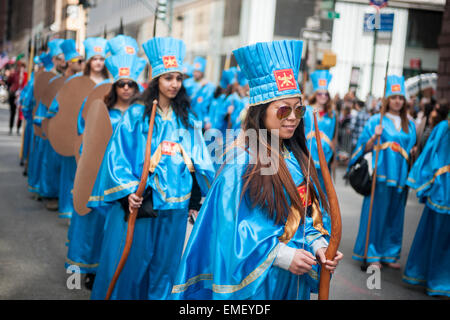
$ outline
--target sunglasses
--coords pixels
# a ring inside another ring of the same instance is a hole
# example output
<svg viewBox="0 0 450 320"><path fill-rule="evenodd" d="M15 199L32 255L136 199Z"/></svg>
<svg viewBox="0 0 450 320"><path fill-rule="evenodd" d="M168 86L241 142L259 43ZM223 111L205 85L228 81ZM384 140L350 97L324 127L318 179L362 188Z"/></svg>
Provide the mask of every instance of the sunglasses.
<svg viewBox="0 0 450 320"><path fill-rule="evenodd" d="M291 114L293 110L294 112L294 114L297 120L303 118L304 114L305 114L306 108L304 105L299 105L301 106L298 106L293 109L292 107L288 106L281 106L277 111L277 117L280 121L281 120L288 118Z"/></svg>
<svg viewBox="0 0 450 320"><path fill-rule="evenodd" d="M84 59L76 58L74 59L69 60L73 63L75 63L82 64L84 61Z"/></svg>
<svg viewBox="0 0 450 320"><path fill-rule="evenodd" d="M130 88L137 87L136 83L133 81L125 81L121 80L117 82L116 85L119 88L125 88L123 87L128 86Z"/></svg>

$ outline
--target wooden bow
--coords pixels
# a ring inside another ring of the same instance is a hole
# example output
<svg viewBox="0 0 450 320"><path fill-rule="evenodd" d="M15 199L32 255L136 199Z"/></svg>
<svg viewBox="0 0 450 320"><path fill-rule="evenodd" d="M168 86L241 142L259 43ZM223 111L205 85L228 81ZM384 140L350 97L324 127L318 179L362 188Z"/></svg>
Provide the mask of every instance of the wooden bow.
<svg viewBox="0 0 450 320"><path fill-rule="evenodd" d="M328 166L321 143L320 134L317 121L316 112L318 111L313 111L314 123L317 146L320 166L330 207L331 228L331 232L329 244L325 254L327 260L333 260L337 252L340 243L342 230L341 215L337 195L333 184ZM323 266L320 271L319 292L318 294L319 300L328 300L329 295L330 275L330 271L326 270Z"/></svg>
<svg viewBox="0 0 450 320"><path fill-rule="evenodd" d="M105 300L109 300L111 296L118 278L127 260L132 244L136 219L139 208L132 208L129 215L126 240L123 252L117 268L109 285L107 293ZM150 118L149 127L146 145L144 163L141 177L136 194L138 197L142 197L143 193L145 189L149 173L150 162L151 158L151 145L153 129L157 106L157 100L153 100L153 106Z"/></svg>

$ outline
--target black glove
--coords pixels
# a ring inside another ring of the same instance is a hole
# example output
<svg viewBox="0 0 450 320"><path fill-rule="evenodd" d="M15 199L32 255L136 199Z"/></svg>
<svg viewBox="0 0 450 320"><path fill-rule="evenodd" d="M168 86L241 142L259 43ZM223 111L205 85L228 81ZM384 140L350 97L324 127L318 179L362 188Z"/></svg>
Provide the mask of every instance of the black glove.
<svg viewBox="0 0 450 320"><path fill-rule="evenodd" d="M191 173L192 178L193 182L189 204L189 210L194 210L199 211L201 207L201 204L200 204L202 196L201 195L201 191L195 175L195 173Z"/></svg>
<svg viewBox="0 0 450 320"><path fill-rule="evenodd" d="M138 213L136 219L145 218L154 218L158 216L157 211L156 212L153 208L152 191L152 187L148 187L144 192L142 206L138 209ZM128 196L125 197L119 200L125 213L124 218L125 222L128 222L128 218L130 213L129 211L129 207Z"/></svg>

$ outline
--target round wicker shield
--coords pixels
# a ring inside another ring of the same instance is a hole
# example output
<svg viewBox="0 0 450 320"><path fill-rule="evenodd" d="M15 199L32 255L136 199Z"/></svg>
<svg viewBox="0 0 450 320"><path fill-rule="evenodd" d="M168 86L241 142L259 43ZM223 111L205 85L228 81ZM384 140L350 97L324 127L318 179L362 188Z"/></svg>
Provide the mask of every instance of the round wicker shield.
<svg viewBox="0 0 450 320"><path fill-rule="evenodd" d="M91 196L97 175L110 139L113 132L107 108L102 99L98 99L92 102L92 105L87 114L85 120L85 130L83 134L83 150L78 162L74 183L73 192L73 201L76 212L82 216L90 212L90 209L86 206ZM101 197L101 195L92 195L95 197Z"/></svg>
<svg viewBox="0 0 450 320"><path fill-rule="evenodd" d="M59 109L55 117L51 118L48 123L48 137L52 146L57 153L64 156L74 156L74 145L77 135L77 119L82 103L96 84L87 76L78 76L66 82L59 91L56 98L59 104Z"/></svg>

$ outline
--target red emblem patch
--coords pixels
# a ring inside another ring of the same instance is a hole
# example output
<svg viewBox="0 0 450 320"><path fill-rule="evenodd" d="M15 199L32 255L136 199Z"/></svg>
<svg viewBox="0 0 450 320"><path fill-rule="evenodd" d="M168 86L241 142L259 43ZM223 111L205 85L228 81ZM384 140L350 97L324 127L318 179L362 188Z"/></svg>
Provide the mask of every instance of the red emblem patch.
<svg viewBox="0 0 450 320"><path fill-rule="evenodd" d="M128 68L126 68L122 67L124 68L119 68L119 76L129 76L130 74L130 69Z"/></svg>
<svg viewBox="0 0 450 320"><path fill-rule="evenodd" d="M302 201L302 204L305 208L306 203L306 199L307 195L306 193L307 189L305 184L303 184L297 187L297 189L299 194ZM309 193L308 198L308 206L312 205L311 204L311 196Z"/></svg>
<svg viewBox="0 0 450 320"><path fill-rule="evenodd" d="M400 148L400 145L398 143L394 142L392 142L391 147L391 149L395 152L399 152Z"/></svg>
<svg viewBox="0 0 450 320"><path fill-rule="evenodd" d="M174 142L167 141L163 141L162 144L162 148L161 150L163 155L171 155L169 156L175 155L176 151L176 145L178 145Z"/></svg>
<svg viewBox="0 0 450 320"><path fill-rule="evenodd" d="M394 92L400 92L401 90L401 86L398 84L393 85L391 87L391 91Z"/></svg>
<svg viewBox="0 0 450 320"><path fill-rule="evenodd" d="M319 79L318 83L319 85L319 86L323 87L327 86L327 80L325 79Z"/></svg>
<svg viewBox="0 0 450 320"><path fill-rule="evenodd" d="M126 46L125 48L125 52L128 54L135 54L135 50L134 48L130 46Z"/></svg>
<svg viewBox="0 0 450 320"><path fill-rule="evenodd" d="M198 97L197 101L198 103L202 103L203 101L203 97Z"/></svg>
<svg viewBox="0 0 450 320"><path fill-rule="evenodd" d="M278 70L274 71L275 78L277 86L279 91L291 90L297 88L296 81L292 69L284 69L282 70Z"/></svg>
<svg viewBox="0 0 450 320"><path fill-rule="evenodd" d="M175 56L163 56L163 60L164 66L166 69L170 68L174 68L178 67L178 64Z"/></svg>
<svg viewBox="0 0 450 320"><path fill-rule="evenodd" d="M95 48L94 46L94 52L102 53L101 52L103 51L102 47L100 47L96 46Z"/></svg>

